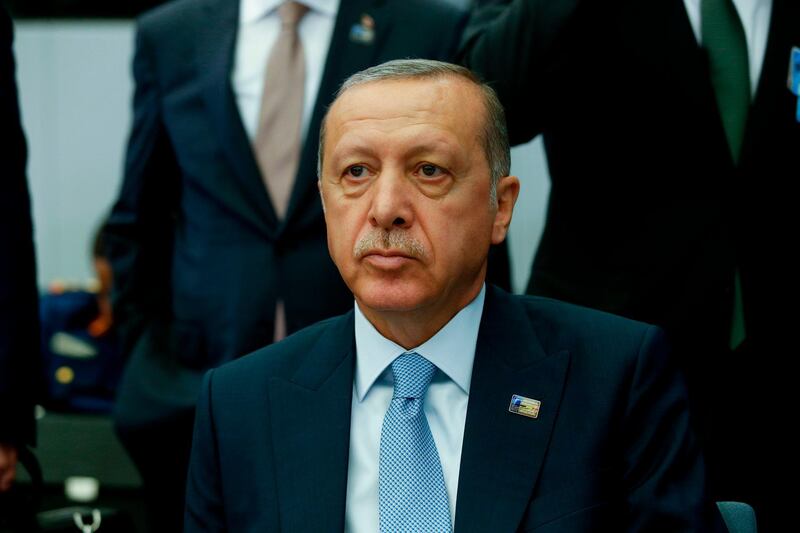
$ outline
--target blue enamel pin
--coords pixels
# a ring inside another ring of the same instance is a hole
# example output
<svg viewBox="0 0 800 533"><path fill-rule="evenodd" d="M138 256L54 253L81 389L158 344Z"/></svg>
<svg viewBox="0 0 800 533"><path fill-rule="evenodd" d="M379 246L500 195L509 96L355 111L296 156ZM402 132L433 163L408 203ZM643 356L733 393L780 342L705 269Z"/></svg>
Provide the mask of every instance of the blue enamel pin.
<svg viewBox="0 0 800 533"><path fill-rule="evenodd" d="M511 401L509 407L509 412L532 418L538 418L541 403L540 401L515 394L516 395L512 395Z"/></svg>
<svg viewBox="0 0 800 533"><path fill-rule="evenodd" d="M349 37L352 42L364 45L369 45L374 41L375 35L375 21L369 14L362 14L360 22L353 25L350 30Z"/></svg>

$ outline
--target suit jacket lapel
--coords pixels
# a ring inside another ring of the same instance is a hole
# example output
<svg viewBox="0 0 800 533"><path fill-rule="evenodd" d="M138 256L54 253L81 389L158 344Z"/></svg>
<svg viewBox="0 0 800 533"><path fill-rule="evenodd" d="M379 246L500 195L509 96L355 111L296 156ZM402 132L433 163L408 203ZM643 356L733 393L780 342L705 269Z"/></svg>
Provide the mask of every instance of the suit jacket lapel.
<svg viewBox="0 0 800 533"><path fill-rule="evenodd" d="M383 41L389 33L392 19L386 2L377 2L373 0L341 1L337 16L324 70L302 152L297 177L294 185L285 221L291 221L301 206L315 205L320 212L321 206L316 198L318 136L322 119L337 90L347 76L375 64ZM362 15L371 16L375 23L375 38L371 43L361 44L350 39L351 28L361 22ZM309 216L304 211L301 216Z"/></svg>
<svg viewBox="0 0 800 533"><path fill-rule="evenodd" d="M461 533L491 531L495 532L514 531L522 519L534 489L556 417L568 366L569 354L565 351L550 354L545 352L529 322L524 308L518 301L492 287L487 295L475 357L463 445L458 489L455 530ZM541 401L539 416L535 419L508 412L511 397L515 394Z"/></svg>
<svg viewBox="0 0 800 533"><path fill-rule="evenodd" d="M235 212L245 217L268 235L272 234L277 224L277 219L268 196L238 110L230 81L238 23L238 1L218 0L207 0L203 7L207 12L204 18L210 22L198 32L197 51L197 68L207 108L224 153L235 175L226 178L225 182L216 185L220 200L231 206Z"/></svg>
<svg viewBox="0 0 800 533"><path fill-rule="evenodd" d="M685 101L690 102L700 115L707 113L708 103L715 104L713 89L709 80L707 59L694 34L683 0L651 0L647 2L627 2L617 22L619 34L627 37L629 47L644 58L646 64L665 80L675 80L677 87L682 91Z"/></svg>
<svg viewBox="0 0 800 533"><path fill-rule="evenodd" d="M275 458L275 474L282 528L287 531L318 531L343 530L344 525L349 449L350 416L355 358L353 312L331 322L290 380L272 379L268 385Z"/></svg>
<svg viewBox="0 0 800 533"><path fill-rule="evenodd" d="M630 50L642 58L642 64L657 75L648 77L651 84L662 81L680 92L674 96L687 105L686 115L696 119L692 126L707 128L711 136L708 150L719 150L718 155L722 158L721 163L733 168L733 160L728 149L722 120L717 107L715 94L711 82L707 55L698 42L687 13L683 0L650 0L646 2L626 2L617 21L618 27L616 31L626 39ZM707 178L720 181L722 195L728 194L730 190L728 181L722 177L725 173L719 173ZM653 116L655 121L658 114L659 102L653 101ZM643 91L650 91L652 87L642 87Z"/></svg>

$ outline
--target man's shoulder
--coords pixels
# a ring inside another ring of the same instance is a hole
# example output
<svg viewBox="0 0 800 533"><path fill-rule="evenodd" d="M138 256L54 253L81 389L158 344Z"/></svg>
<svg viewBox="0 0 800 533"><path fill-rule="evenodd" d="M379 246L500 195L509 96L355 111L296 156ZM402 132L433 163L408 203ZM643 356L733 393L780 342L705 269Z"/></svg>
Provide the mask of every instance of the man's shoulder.
<svg viewBox="0 0 800 533"><path fill-rule="evenodd" d="M315 353L322 338L336 331L342 331L350 325L349 338L352 342L352 312L318 322L291 335L279 342L268 345L242 357L227 363L214 370L214 379L216 383L229 384L235 388L255 380L260 383L272 378L290 379L307 360L307 357ZM334 349L326 344L325 349ZM337 337L347 337L346 333Z"/></svg>
<svg viewBox="0 0 800 533"><path fill-rule="evenodd" d="M640 330L649 326L649 324L604 311L557 299L535 295L516 295L510 294L494 286L494 294L501 304L504 300L516 302L519 307L523 308L531 320L538 321L544 320L556 323L571 324L603 328Z"/></svg>
<svg viewBox="0 0 800 533"><path fill-rule="evenodd" d="M505 305L511 308L512 312L523 315L534 331L546 351L551 352L565 350L588 357L592 354L603 355L610 352L625 353L635 356L648 337L662 337L663 333L655 326L606 312L546 297L529 295L510 295L495 288L495 305Z"/></svg>
<svg viewBox="0 0 800 533"><path fill-rule="evenodd" d="M635 380L651 380L655 375L672 376L675 362L663 333L658 327L605 312L539 296L514 296L507 294L492 298L492 305L483 311L499 313L499 317L491 321L495 326L486 329L494 335L488 340L494 345L519 352L506 357L512 361L522 361L531 364L540 361L568 361L568 378L565 392L579 398L588 390L610 399L625 398L625 392L633 386ZM527 359L518 354L540 354ZM600 402L598 409L606 409L609 405Z"/></svg>
<svg viewBox="0 0 800 533"><path fill-rule="evenodd" d="M577 304L542 296L530 295L512 296L518 299L532 319L545 320L555 324L578 325L589 330L595 329L616 331L625 330L640 331L650 326L649 324L597 309L587 307Z"/></svg>

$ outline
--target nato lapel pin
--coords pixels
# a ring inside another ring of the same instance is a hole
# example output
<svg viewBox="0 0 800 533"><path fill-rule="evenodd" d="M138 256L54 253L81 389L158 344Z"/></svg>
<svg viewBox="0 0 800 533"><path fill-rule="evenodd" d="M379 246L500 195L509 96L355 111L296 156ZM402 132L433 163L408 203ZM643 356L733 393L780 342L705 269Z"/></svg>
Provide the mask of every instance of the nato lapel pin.
<svg viewBox="0 0 800 533"><path fill-rule="evenodd" d="M791 51L788 78L787 84L789 89L798 99L796 111L796 120L800 123L800 47L794 46Z"/></svg>
<svg viewBox="0 0 800 533"><path fill-rule="evenodd" d="M362 14L360 22L355 24L351 27L349 37L352 42L364 45L370 45L374 41L375 33L375 21L369 14Z"/></svg>
<svg viewBox="0 0 800 533"><path fill-rule="evenodd" d="M512 395L511 401L509 407L509 412L536 419L538 418L541 402L537 400L518 395Z"/></svg>

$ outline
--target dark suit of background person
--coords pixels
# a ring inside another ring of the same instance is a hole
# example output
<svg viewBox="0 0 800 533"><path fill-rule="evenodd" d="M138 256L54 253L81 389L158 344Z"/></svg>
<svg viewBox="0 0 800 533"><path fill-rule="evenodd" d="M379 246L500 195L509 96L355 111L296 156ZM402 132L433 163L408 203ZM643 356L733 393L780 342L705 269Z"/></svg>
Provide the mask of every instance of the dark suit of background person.
<svg viewBox="0 0 800 533"><path fill-rule="evenodd" d="M317 134L322 115L343 77L369 65L398 57L451 58L458 44L466 13L444 2L341 1L330 47L285 221L277 220L240 118L230 83L237 30L238 2L223 0L173 2L144 16L139 22L134 72L136 83L133 129L129 145L125 179L108 224L109 250L115 276L115 314L131 358L118 396L117 425L124 442L145 478L155 480L147 496L171 509L182 510L182 488L189 451L193 410L202 372L273 341L275 300L284 300L289 333L350 308L353 299L328 256L322 211L316 185ZM353 27L361 23L365 14L374 20L374 39L368 43L355 42L350 36Z"/></svg>
<svg viewBox="0 0 800 533"><path fill-rule="evenodd" d="M715 520L702 505L705 484L702 462L689 428L685 390L665 351L663 337L655 328L591 310L538 297L518 297L489 286L477 342L461 458L454 531L461 533L531 531L554 533L598 531L715 531ZM355 355L354 318L353 312L312 326L293 337L208 373L202 388L187 495L187 531L340 531L344 526ZM507 412L513 393L542 401L538 420Z"/></svg>
<svg viewBox="0 0 800 533"><path fill-rule="evenodd" d="M35 394L38 389L39 364L38 301L30 203L26 179L27 147L21 126L15 79L15 68L12 50L13 30L11 20L4 8L0 5L0 159L2 163L0 182L0 445L33 445L35 438L35 422L33 414Z"/></svg>
<svg viewBox="0 0 800 533"><path fill-rule="evenodd" d="M710 439L709 458L720 498L742 498L754 503L777 498L775 477L790 458L782 430L790 401L785 397L791 325L796 323L796 291L789 253L796 238L795 197L787 192L797 173L800 125L795 118L797 99L786 87L791 46L800 45L800 2L779 0L773 2L768 41L758 87L752 101L738 165L731 159L712 87L705 50L699 47L682 0L587 2L589 1L514 1L509 7L489 6L475 12L465 33L464 61L495 86L507 110L512 144L524 143L542 132L552 183L545 230L532 269L528 292L546 295L660 325L667 330L688 373L690 390L703 417L700 426ZM747 339L737 352L730 353L729 340L735 266L740 270Z"/></svg>

